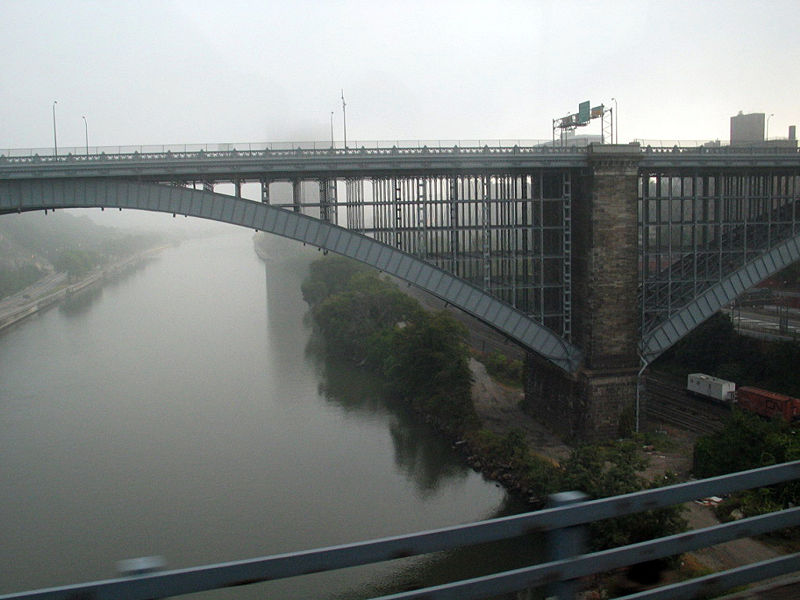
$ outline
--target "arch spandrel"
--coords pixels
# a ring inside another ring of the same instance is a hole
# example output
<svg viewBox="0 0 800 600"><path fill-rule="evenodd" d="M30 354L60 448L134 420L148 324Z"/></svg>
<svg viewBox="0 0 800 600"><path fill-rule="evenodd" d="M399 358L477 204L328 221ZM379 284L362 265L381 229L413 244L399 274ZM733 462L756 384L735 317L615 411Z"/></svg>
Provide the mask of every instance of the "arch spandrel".
<svg viewBox="0 0 800 600"><path fill-rule="evenodd" d="M317 219L262 203L213 192L145 182L72 178L58 180L0 181L0 214L59 208L124 208L185 215L213 220L274 234L332 251L367 264L419 287L486 323L519 344L537 353L566 371L575 371L580 363L579 350L539 323L481 290L445 271L392 247L365 236ZM508 310L515 315L516 319L509 318Z"/></svg>

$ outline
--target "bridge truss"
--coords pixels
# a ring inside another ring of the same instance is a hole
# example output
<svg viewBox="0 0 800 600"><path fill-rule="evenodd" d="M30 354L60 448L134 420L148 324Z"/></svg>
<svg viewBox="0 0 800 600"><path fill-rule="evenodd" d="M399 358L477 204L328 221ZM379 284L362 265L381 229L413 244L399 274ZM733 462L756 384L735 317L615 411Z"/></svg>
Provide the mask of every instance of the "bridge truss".
<svg viewBox="0 0 800 600"><path fill-rule="evenodd" d="M490 146L386 147L371 148L251 148L147 149L52 156L7 152L0 159L0 207L0 212L56 208L62 204L41 183L48 181L69 188L73 206L124 206L226 220L216 215L223 196L213 193L215 184L233 184L234 194L220 215L243 210L252 217L239 224L258 228L268 213L252 208L257 205L312 218L375 242L465 282L475 299L482 293L504 309L530 323L547 342L526 346L537 351L561 346L549 359L568 371L577 367L580 351L572 344L573 304L573 204L592 201L581 196L581 181L592 169L591 152L585 148L536 146ZM614 146L637 157L639 185L639 301L642 357L649 362L726 304L757 283L800 258L800 153L797 148L648 148ZM131 186L108 187L124 182L137 185L138 202L112 199L114 194ZM243 200L242 185L260 183L259 200ZM302 221L293 221L275 233L292 237ZM289 201L277 198L280 184L291 186ZM102 202L79 195L104 189ZM213 194L213 211L208 211L201 194ZM178 201L164 189L187 191ZM486 322L495 327L497 319L490 315ZM152 185L160 189L156 203Z"/></svg>
<svg viewBox="0 0 800 600"><path fill-rule="evenodd" d="M796 169L751 168L704 170L651 169L640 172L639 189L640 305L643 355L653 358L720 308L754 285L800 258L800 172Z"/></svg>
<svg viewBox="0 0 800 600"><path fill-rule="evenodd" d="M540 171L522 174L491 174L376 178L370 181L371 194L363 194L360 188L361 182L349 182L346 203L348 226L383 243L400 249L453 274L528 315L569 341L570 329L571 264L566 246L570 238L569 206L571 202L568 171L555 173Z"/></svg>

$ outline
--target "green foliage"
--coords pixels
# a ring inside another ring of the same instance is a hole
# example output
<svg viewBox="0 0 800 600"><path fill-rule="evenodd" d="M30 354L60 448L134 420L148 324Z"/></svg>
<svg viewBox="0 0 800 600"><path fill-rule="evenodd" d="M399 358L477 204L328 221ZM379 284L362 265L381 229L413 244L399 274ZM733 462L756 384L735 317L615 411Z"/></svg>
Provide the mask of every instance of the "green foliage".
<svg viewBox="0 0 800 600"><path fill-rule="evenodd" d="M391 392L406 401L440 426L460 432L475 418L470 394L471 378L468 363L469 355L466 343L466 330L447 312L430 314L423 310L417 301L404 294L394 285L367 268L347 259L332 257L313 262L308 279L303 283L303 296L312 307L311 313L328 352L364 365L384 375Z"/></svg>
<svg viewBox="0 0 800 600"><path fill-rule="evenodd" d="M330 296L346 290L350 284L351 277L357 273L365 273L369 270L357 262L343 257L333 256L313 262L310 266L309 276L300 287L305 301L313 307Z"/></svg>
<svg viewBox="0 0 800 600"><path fill-rule="evenodd" d="M791 437L785 436L789 426L779 421L768 421L757 416L741 411L735 410L722 431L700 438L695 445L693 461L693 471L696 477L704 478L764 466L785 460L787 442L791 443ZM733 447L736 451L730 452Z"/></svg>
<svg viewBox="0 0 800 600"><path fill-rule="evenodd" d="M696 477L709 477L800 459L800 439L790 425L780 420L769 421L743 411L735 411L724 429L714 434L701 437L695 445L693 470ZM738 507L747 515L758 514L800 502L800 483L793 482L756 490L749 490L737 495L732 503L726 503L729 510Z"/></svg>
<svg viewBox="0 0 800 600"><path fill-rule="evenodd" d="M486 462L485 471L501 470L512 474L521 489L526 489L528 495L541 499L560 489L561 470L557 464L534 453L530 449L523 433L516 429L502 435L485 429L468 431L465 437L469 448Z"/></svg>
<svg viewBox="0 0 800 600"><path fill-rule="evenodd" d="M560 489L582 491L592 498L608 497L666 485L677 482L674 474L668 474L659 481L649 482L637 473L647 466L647 461L639 451L637 443L629 439L607 446L586 446L575 449L567 462L563 465ZM591 524L591 540L595 549L607 548L646 540L673 534L684 530L686 526L681 507L671 507L598 522Z"/></svg>
<svg viewBox="0 0 800 600"><path fill-rule="evenodd" d="M381 279L373 272L358 268L347 272L348 280L311 280L304 288L304 295L312 296L324 289L327 293L323 298L316 297L316 304L312 304L312 316L325 341L326 347L340 356L360 363L371 357L373 366L381 366L382 359L371 345L388 334L399 324L417 318L423 311L416 302L387 281ZM335 271L345 275L339 267L339 260L335 260L333 266Z"/></svg>
<svg viewBox="0 0 800 600"><path fill-rule="evenodd" d="M15 268L8 268L4 269L0 268L0 298L13 294L23 289L34 282L42 276L42 273L38 267L32 264L28 264Z"/></svg>
<svg viewBox="0 0 800 600"><path fill-rule="evenodd" d="M495 379L505 384L517 387L522 387L524 371L522 361L509 358L500 352L494 351L487 354L475 353L477 359L481 361L485 366L489 374Z"/></svg>
<svg viewBox="0 0 800 600"><path fill-rule="evenodd" d="M316 262L303 286L304 297L312 307L311 314L329 353L355 361L384 375L391 393L406 402L440 427L460 436L471 452L480 457L482 469L513 482L528 493L539 498L558 490L580 490L596 498L635 491L656 485L637 474L646 464L635 442L623 442L610 446L589 446L577 449L566 463L560 466L535 454L528 446L523 431L512 431L502 435L478 428L470 393L471 381L466 329L446 311L429 313L391 284L370 270L339 258L327 258ZM594 527L593 539L598 548L628 543L675 533L685 526L677 507L601 522ZM490 355L487 369L514 373L519 367L499 355ZM656 484L672 483L671 476Z"/></svg>
<svg viewBox="0 0 800 600"><path fill-rule="evenodd" d="M70 278L74 278L82 276L89 272L97 266L102 265L106 260L100 253L79 249L71 249L63 252L52 260L54 267L59 271L66 272Z"/></svg>

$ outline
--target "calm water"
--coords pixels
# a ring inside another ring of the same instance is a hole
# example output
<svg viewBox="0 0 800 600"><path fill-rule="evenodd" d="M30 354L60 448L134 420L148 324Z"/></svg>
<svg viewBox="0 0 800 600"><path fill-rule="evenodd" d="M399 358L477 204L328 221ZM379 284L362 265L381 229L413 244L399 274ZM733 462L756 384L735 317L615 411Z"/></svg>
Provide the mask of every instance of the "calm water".
<svg viewBox="0 0 800 600"><path fill-rule="evenodd" d="M410 532L490 517L509 508L504 492L463 466L444 443L378 395L372 382L342 367L326 365L307 351L309 332L299 288L309 260L282 255L264 263L253 252L252 233L233 229L228 235L188 242L166 250L147 265L0 335L0 593L113 577L117 559L162 554L172 569ZM411 581L437 566L415 560L210 593L205 597L270 598L352 597L396 579Z"/></svg>

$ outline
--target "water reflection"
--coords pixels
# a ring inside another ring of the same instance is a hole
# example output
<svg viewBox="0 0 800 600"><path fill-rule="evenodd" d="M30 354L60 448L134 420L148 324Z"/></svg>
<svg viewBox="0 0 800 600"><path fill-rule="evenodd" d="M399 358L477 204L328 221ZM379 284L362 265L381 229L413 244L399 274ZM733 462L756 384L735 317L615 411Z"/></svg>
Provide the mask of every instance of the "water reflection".
<svg viewBox="0 0 800 600"><path fill-rule="evenodd" d="M99 286L92 286L77 293L69 295L59 304L59 311L66 317L73 317L81 315L87 312L92 306L103 294L103 288Z"/></svg>
<svg viewBox="0 0 800 600"><path fill-rule="evenodd" d="M433 496L441 485L465 479L469 474L460 458L452 449L449 443L403 404L387 397L379 378L347 362L333 358L321 360L323 366L320 392L328 401L338 405L349 411L359 411L370 414L390 414L389 431L393 445L395 464L415 486L418 496L423 499Z"/></svg>

